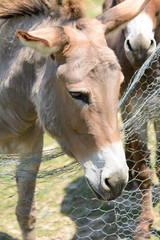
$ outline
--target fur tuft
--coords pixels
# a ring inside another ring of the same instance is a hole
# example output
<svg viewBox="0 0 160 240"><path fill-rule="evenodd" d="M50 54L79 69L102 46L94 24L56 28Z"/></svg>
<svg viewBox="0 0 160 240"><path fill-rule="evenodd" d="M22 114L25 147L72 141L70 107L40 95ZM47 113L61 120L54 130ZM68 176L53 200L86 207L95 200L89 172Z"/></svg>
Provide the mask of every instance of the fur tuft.
<svg viewBox="0 0 160 240"><path fill-rule="evenodd" d="M79 18L84 17L84 10L83 5L84 1L82 0L32 0L0 0L0 18L12 18L12 17L29 15L31 16L41 14L45 14L48 12L52 17L52 15L56 15L60 17L64 17L64 16L68 19L75 19L75 20Z"/></svg>
<svg viewBox="0 0 160 240"><path fill-rule="evenodd" d="M84 17L84 5L83 7L84 2L81 0L82 1L76 0L61 0L62 4L62 5L64 8L64 9L67 13L69 17L70 18L77 19L81 17Z"/></svg>

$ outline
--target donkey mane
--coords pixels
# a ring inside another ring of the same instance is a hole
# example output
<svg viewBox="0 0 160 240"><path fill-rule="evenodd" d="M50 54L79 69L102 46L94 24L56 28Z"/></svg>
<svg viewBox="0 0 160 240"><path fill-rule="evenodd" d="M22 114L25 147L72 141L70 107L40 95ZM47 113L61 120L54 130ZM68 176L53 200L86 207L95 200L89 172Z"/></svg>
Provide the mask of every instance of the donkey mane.
<svg viewBox="0 0 160 240"><path fill-rule="evenodd" d="M35 16L39 14L44 14L48 13L52 16L53 15L59 17L64 17L64 16L68 19L77 19L83 17L84 17L83 0L33 0L5 0L1 0L0 3L0 18L4 18L3 19L15 17L28 15L31 16Z"/></svg>

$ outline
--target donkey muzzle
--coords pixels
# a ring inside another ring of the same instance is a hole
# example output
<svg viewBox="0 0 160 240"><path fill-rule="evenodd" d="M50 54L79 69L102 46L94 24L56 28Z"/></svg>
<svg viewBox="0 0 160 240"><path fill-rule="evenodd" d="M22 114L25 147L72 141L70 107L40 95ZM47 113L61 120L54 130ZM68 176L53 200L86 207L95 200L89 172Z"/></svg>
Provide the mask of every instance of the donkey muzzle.
<svg viewBox="0 0 160 240"><path fill-rule="evenodd" d="M114 143L104 148L100 151L95 153L89 158L83 159L82 164L82 166L84 170L86 179L89 186L99 200L106 201L112 200L118 197L121 193L126 185L128 181L128 166L127 166L123 148L121 141L117 143Z"/></svg>

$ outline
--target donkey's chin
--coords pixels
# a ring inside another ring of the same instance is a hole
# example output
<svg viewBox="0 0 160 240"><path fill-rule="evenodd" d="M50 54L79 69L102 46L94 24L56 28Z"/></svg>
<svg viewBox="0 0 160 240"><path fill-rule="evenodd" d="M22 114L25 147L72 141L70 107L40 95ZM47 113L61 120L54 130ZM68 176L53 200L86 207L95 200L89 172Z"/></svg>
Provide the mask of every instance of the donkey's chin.
<svg viewBox="0 0 160 240"><path fill-rule="evenodd" d="M148 54L143 54L145 55L138 58L137 56L136 56L130 53L125 52L127 58L131 65L136 69L140 68L146 60L150 55L151 54L146 55Z"/></svg>
<svg viewBox="0 0 160 240"><path fill-rule="evenodd" d="M88 185L94 194L97 199L104 202L105 201L109 201L113 200L117 198L117 196L115 196L110 192L108 192L104 195L106 196L103 196L94 189L88 180L87 178L86 180Z"/></svg>

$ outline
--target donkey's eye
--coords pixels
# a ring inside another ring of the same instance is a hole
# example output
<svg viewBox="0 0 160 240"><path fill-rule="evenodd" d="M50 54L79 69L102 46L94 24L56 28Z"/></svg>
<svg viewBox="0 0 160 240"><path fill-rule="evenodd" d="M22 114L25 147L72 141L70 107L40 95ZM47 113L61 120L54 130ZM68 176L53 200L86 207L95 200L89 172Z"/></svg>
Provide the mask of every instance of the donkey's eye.
<svg viewBox="0 0 160 240"><path fill-rule="evenodd" d="M69 92L70 96L75 99L78 100L84 101L83 102L83 103L88 104L89 104L89 97L87 93L77 92Z"/></svg>

